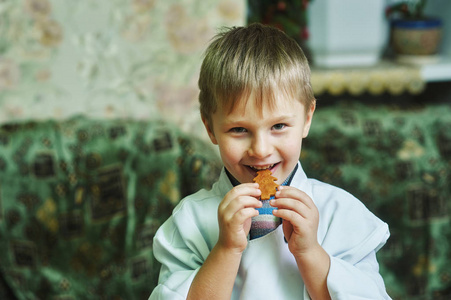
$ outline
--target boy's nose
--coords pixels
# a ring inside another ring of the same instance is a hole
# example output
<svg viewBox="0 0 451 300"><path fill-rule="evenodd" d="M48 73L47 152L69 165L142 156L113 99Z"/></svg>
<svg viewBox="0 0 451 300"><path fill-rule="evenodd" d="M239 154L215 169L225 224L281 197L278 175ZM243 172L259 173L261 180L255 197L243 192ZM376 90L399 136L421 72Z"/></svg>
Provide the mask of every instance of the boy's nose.
<svg viewBox="0 0 451 300"><path fill-rule="evenodd" d="M253 139L249 149L248 154L253 157L260 158L264 158L270 155L272 151L272 146L269 141L265 138L261 136L257 136L253 138Z"/></svg>

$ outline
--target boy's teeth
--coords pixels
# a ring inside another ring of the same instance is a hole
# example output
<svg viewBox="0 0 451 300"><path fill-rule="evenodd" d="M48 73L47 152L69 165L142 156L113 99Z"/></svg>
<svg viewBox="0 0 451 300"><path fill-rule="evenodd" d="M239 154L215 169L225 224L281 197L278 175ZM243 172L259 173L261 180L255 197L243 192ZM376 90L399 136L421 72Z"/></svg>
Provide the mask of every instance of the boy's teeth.
<svg viewBox="0 0 451 300"><path fill-rule="evenodd" d="M268 165L266 166L249 166L252 168L256 170L263 170L272 168L274 165Z"/></svg>

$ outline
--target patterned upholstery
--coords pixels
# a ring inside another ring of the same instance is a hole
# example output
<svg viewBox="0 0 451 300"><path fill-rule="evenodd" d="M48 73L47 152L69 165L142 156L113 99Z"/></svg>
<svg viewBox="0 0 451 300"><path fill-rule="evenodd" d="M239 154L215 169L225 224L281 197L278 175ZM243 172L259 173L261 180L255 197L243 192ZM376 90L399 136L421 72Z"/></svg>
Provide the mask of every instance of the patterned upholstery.
<svg viewBox="0 0 451 300"><path fill-rule="evenodd" d="M374 213L390 225L391 236L387 244L379 253L378 257L382 274L386 283L387 289L393 299L451 299L451 225L451 104L393 106L380 104L376 106L357 102L344 102L329 106L322 107L320 102L314 117L310 134L304 142L301 160L308 175L343 188L362 200Z"/></svg>
<svg viewBox="0 0 451 300"><path fill-rule="evenodd" d="M0 299L147 299L156 282L159 266L152 256L152 236L182 196L209 185L216 179L220 169L217 153L204 142L167 124L126 120L92 120L79 117L66 121L46 121L4 125L0 130ZM320 101L309 136L304 142L301 160L307 175L344 188L359 198L377 215L389 224L392 235L387 244L378 254L381 271L392 299L449 299L451 295L451 184L451 104L443 104L396 106L363 104L356 102L343 102L323 107Z"/></svg>
<svg viewBox="0 0 451 300"><path fill-rule="evenodd" d="M152 254L152 239L156 230L167 217L181 197L204 187L209 187L216 178L220 169L216 152L205 143L180 132L166 123L135 121L97 121L79 117L63 122L50 121L5 125L0 129L0 261L1 268L0 299L12 299L11 290L18 299L146 299L156 283L159 267Z"/></svg>

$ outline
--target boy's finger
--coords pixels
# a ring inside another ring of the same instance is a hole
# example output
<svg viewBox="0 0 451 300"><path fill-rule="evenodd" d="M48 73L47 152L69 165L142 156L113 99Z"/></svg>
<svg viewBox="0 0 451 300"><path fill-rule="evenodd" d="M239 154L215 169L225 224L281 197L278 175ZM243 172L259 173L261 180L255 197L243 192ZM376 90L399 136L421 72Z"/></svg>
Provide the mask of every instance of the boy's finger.
<svg viewBox="0 0 451 300"><path fill-rule="evenodd" d="M292 210L288 209L277 209L279 210L274 210L273 213L275 216L279 217L285 221L286 223L287 221L295 228L297 228L299 223L300 225L305 219L306 218Z"/></svg>
<svg viewBox="0 0 451 300"><path fill-rule="evenodd" d="M310 211L311 211L310 207L305 204L304 202L296 200L297 199L287 198L278 198L270 201L270 205L277 208L277 210L285 210L295 212L295 213L300 215L305 218L308 216Z"/></svg>
<svg viewBox="0 0 451 300"><path fill-rule="evenodd" d="M260 197L261 193L261 192L258 188L258 184L250 183L246 183L248 184L242 184L238 186L235 187L226 194L224 198L221 202L220 207L227 207L230 203L243 196L248 196L252 197L256 199Z"/></svg>
<svg viewBox="0 0 451 300"><path fill-rule="evenodd" d="M246 208L245 208L238 211L234 214L233 218L234 224L236 221L236 224L242 224L248 219L256 216L259 215L259 211L254 208L250 207Z"/></svg>
<svg viewBox="0 0 451 300"><path fill-rule="evenodd" d="M316 207L313 201L308 194L296 188L295 188L288 186L280 186L275 196L276 199L281 198L289 198L303 202L306 205L310 208Z"/></svg>
<svg viewBox="0 0 451 300"><path fill-rule="evenodd" d="M262 202L256 198L251 196L239 196L230 201L226 202L220 205L218 209L219 215L222 215L224 220L230 221L234 216L238 212L243 209L250 208L254 210L262 206Z"/></svg>
<svg viewBox="0 0 451 300"><path fill-rule="evenodd" d="M251 208L258 208L262 206L262 202L255 198L256 197L248 196L241 196L237 198L236 197L235 201L230 201L228 205L224 207L226 209L233 213L234 213L242 209L250 207Z"/></svg>

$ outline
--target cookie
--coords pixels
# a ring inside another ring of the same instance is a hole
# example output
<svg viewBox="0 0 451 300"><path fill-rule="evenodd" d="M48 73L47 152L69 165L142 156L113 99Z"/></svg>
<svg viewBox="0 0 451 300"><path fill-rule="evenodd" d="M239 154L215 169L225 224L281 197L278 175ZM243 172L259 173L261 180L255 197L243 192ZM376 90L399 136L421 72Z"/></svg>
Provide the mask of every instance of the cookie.
<svg viewBox="0 0 451 300"><path fill-rule="evenodd" d="M263 170L257 171L257 175L253 180L253 181L258 183L261 191L261 195L260 199L263 200L268 200L273 196L274 196L277 190L276 189L279 185L274 182L278 179L274 177L273 178L271 171L268 169Z"/></svg>

